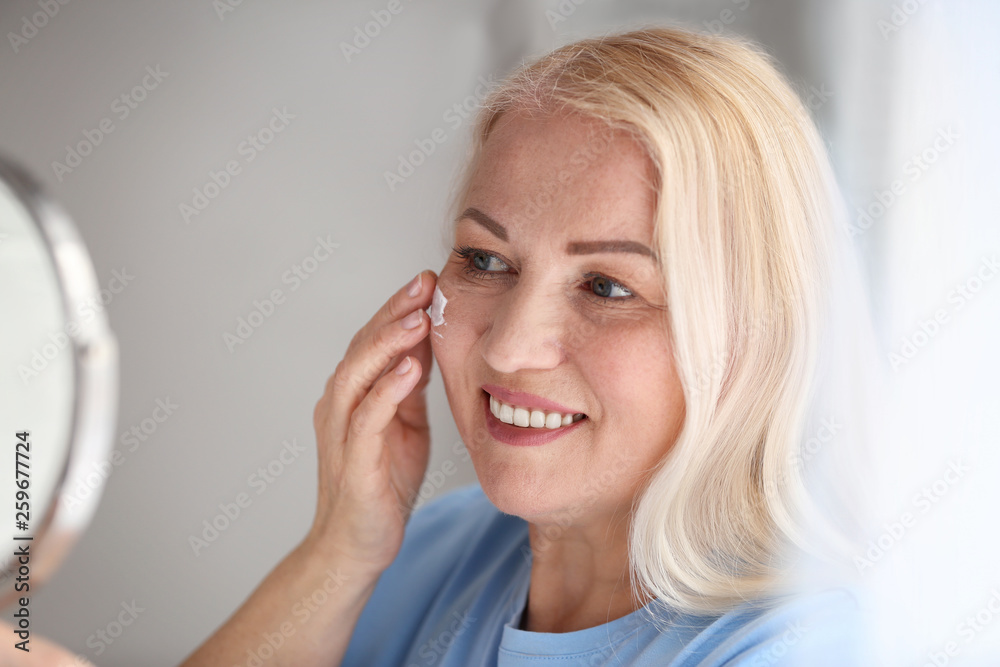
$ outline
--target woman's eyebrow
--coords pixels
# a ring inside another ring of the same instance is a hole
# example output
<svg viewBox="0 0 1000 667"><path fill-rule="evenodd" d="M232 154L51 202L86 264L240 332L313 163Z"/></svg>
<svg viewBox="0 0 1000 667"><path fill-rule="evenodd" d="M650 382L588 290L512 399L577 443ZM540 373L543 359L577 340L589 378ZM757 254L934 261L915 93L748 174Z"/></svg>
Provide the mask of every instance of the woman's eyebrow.
<svg viewBox="0 0 1000 667"><path fill-rule="evenodd" d="M478 223L495 236L501 240L507 242L509 238L506 230L503 226L481 211L473 207L468 207L456 220L456 222L464 218L470 219Z"/></svg>
<svg viewBox="0 0 1000 667"><path fill-rule="evenodd" d="M608 241L600 241L570 242L567 247L568 254L588 254L604 252L626 252L635 253L647 256L657 262L656 254L648 247L638 242L627 240L610 240Z"/></svg>
<svg viewBox="0 0 1000 667"><path fill-rule="evenodd" d="M567 254L590 254L604 252L626 252L640 254L651 258L654 262L658 261L656 254L647 246L635 241L627 240L610 240L606 241L586 241L570 242L567 247ZM483 212L473 207L468 207L455 221L466 218L476 222L499 239L506 242L509 238L507 231L502 225Z"/></svg>

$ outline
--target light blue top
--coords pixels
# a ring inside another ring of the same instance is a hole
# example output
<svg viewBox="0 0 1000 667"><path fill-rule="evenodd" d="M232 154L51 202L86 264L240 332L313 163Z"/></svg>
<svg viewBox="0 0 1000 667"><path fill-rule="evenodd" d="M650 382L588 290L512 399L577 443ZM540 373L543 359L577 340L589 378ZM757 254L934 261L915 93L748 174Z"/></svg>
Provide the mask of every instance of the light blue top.
<svg viewBox="0 0 1000 667"><path fill-rule="evenodd" d="M477 483L447 493L417 510L411 517L399 555L379 579L375 591L361 615L342 665L348 666L403 667L552 667L646 665L661 667L764 667L771 666L846 667L863 664L852 647L857 618L855 598L841 588L769 607L748 603L722 616L691 616L672 612L657 600L633 613L599 626L567 633L540 633L517 629L527 598L531 565L527 523L519 517L503 514L489 501ZM665 622L654 626L648 612L658 610Z"/></svg>

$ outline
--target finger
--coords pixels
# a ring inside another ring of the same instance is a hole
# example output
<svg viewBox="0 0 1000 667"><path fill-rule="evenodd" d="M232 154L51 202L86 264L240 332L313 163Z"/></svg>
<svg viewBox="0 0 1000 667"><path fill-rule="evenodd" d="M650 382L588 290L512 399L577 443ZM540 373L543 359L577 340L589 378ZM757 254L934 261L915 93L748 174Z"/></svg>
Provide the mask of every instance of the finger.
<svg viewBox="0 0 1000 667"><path fill-rule="evenodd" d="M421 362L423 368L430 370L430 366L432 358L430 340L421 338L415 347L402 353L395 355L388 365L382 371L383 375L396 365L407 354L415 354ZM424 276L423 283L427 283L427 289L433 294L434 287L436 286L437 277L436 273L432 271L428 271ZM427 382L429 378L428 373L424 373L416 390L421 390ZM425 312L432 304L428 303L424 308Z"/></svg>
<svg viewBox="0 0 1000 667"><path fill-rule="evenodd" d="M431 305L427 298L432 295L437 278L436 273L428 270L420 273L415 279L419 281L413 301L425 310ZM361 345L368 335L375 323L392 309L391 299L358 333L352 343L356 347ZM378 376L384 375L400 361L405 354L398 352L384 368ZM412 283L407 285L405 289L408 297Z"/></svg>
<svg viewBox="0 0 1000 667"><path fill-rule="evenodd" d="M403 357L409 354L416 356L421 362L423 367L430 369L432 358L430 339L429 337L422 337L413 347L398 353L393 357L380 373L379 378L387 373L399 363ZM422 389L429 379L429 375L425 373L422 377L417 389Z"/></svg>
<svg viewBox="0 0 1000 667"><path fill-rule="evenodd" d="M437 276L433 271L427 270L419 272L414 279L417 283L415 295L410 296L409 291L413 285L412 281L397 291L356 334L349 345L349 349L362 343L370 337L372 333L389 323L400 319L417 307L425 308L429 306Z"/></svg>
<svg viewBox="0 0 1000 667"><path fill-rule="evenodd" d="M390 368L394 367L396 357L413 346L429 332L429 319L423 311L427 297L429 283L433 282L425 274L434 272L422 272L420 288L415 296L410 297L405 288L392 297L383 309L389 308L394 303L408 305L411 309L395 320L384 324L371 334L361 334L372 329L363 328L352 342L340 363L328 382L324 400L328 402L331 417L328 421L336 431L332 434L339 442L346 434L346 426L351 414L377 380ZM407 320L407 315L418 319L415 323Z"/></svg>
<svg viewBox="0 0 1000 667"><path fill-rule="evenodd" d="M400 420L408 426L415 429L424 429L429 427L427 410L425 389L430 380L433 360L430 335L423 338L407 353L415 357L419 363L422 370L421 376L411 392L401 401L397 413Z"/></svg>
<svg viewBox="0 0 1000 667"><path fill-rule="evenodd" d="M332 394L329 398L330 420L334 429L345 429L332 434L341 438L346 435L346 426L354 412L383 375L382 370L388 368L393 357L414 346L419 339L428 335L430 328L429 318L418 308L401 320L387 324L380 329L359 348L350 351L338 367L335 376Z"/></svg>
<svg viewBox="0 0 1000 667"><path fill-rule="evenodd" d="M400 402L410 393L420 378L422 369L415 358L408 355L392 371L378 380L350 416L345 448L347 468L361 474L377 469L380 463L385 445L383 434L395 415Z"/></svg>

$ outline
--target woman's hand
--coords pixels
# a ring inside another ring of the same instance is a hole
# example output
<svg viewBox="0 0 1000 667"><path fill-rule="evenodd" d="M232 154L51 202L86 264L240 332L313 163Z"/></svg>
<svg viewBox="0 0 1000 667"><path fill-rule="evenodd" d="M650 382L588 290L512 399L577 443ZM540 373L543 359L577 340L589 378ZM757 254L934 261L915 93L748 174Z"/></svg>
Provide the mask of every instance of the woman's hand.
<svg viewBox="0 0 1000 667"><path fill-rule="evenodd" d="M232 617L182 663L184 667L212 667L246 662L247 651L259 646L263 638L280 631L287 637L261 665L340 665L357 622L381 574L399 552L411 503L426 471L429 454L429 432L424 392L431 364L430 323L423 309L429 305L437 277L432 271L420 273L411 294L405 287L395 294L354 337L314 410L319 463L318 506L313 524L304 541L276 566ZM332 590L325 603L313 608L307 623L291 612L301 600Z"/></svg>
<svg viewBox="0 0 1000 667"><path fill-rule="evenodd" d="M351 341L313 412L319 459L318 505L315 520L304 544L348 558L377 577L395 558L400 548L411 505L425 473L429 455L429 430L424 392L431 368L430 322L423 310L429 305L437 277L433 271L425 271L391 297Z"/></svg>

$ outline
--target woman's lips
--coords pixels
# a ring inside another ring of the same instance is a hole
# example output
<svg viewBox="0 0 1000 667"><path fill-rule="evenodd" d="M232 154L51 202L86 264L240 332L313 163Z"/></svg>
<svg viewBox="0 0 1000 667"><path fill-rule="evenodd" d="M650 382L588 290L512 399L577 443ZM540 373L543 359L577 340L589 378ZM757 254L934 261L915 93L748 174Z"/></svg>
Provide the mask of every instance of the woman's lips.
<svg viewBox="0 0 1000 667"><path fill-rule="evenodd" d="M516 426L502 422L491 413L489 403L490 395L483 391L481 403L486 420L487 430L493 438L510 445L519 446L532 446L545 444L570 433L589 420L585 417L569 425L553 429L525 427Z"/></svg>
<svg viewBox="0 0 1000 667"><path fill-rule="evenodd" d="M527 393L509 390L499 386L490 384L484 384L482 389L496 398L506 403L533 409L570 414L581 413L582 411L569 408L563 405L542 397Z"/></svg>

